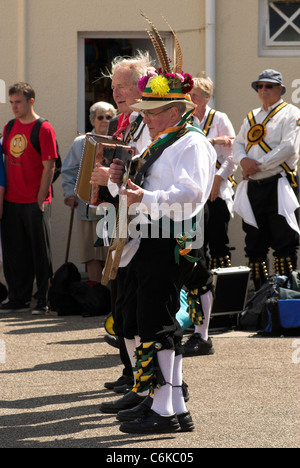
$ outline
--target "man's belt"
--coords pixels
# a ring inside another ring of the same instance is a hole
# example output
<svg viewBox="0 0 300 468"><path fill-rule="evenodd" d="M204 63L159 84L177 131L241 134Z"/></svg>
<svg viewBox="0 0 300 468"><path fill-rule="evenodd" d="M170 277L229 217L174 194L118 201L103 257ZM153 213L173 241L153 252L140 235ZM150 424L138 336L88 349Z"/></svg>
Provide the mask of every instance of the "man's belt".
<svg viewBox="0 0 300 468"><path fill-rule="evenodd" d="M258 185L265 185L275 181L282 177L280 174L278 174L267 178L259 179L249 179L249 183L255 184Z"/></svg>

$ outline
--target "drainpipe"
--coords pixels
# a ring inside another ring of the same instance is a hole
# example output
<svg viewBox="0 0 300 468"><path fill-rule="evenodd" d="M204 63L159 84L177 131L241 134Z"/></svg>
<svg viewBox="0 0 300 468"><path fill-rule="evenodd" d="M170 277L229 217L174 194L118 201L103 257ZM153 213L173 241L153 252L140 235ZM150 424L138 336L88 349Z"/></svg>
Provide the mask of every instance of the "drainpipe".
<svg viewBox="0 0 300 468"><path fill-rule="evenodd" d="M26 0L18 0L18 21L17 54L18 80L21 81L26 81Z"/></svg>
<svg viewBox="0 0 300 468"><path fill-rule="evenodd" d="M216 52L215 39L215 26L216 8L216 4L215 0L206 0L205 11L206 11L205 38L205 47L206 73L212 80L215 86L215 56ZM215 106L215 99L213 95L210 100L210 106L214 108Z"/></svg>

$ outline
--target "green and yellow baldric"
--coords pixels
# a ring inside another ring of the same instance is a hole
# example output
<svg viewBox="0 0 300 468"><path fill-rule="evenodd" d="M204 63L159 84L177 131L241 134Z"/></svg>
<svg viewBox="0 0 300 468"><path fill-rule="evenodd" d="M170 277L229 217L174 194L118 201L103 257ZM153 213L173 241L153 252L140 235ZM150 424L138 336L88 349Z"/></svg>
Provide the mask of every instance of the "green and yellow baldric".
<svg viewBox="0 0 300 468"><path fill-rule="evenodd" d="M143 117L140 113L134 122L132 122L132 123L128 134L125 140L125 143L130 143L131 141L136 142L139 138L145 126L145 124L142 125ZM135 134L140 125L141 125L141 130L140 131L136 137L134 139L134 134Z"/></svg>
<svg viewBox="0 0 300 468"><path fill-rule="evenodd" d="M253 146L258 144L260 147L266 154L273 150L264 140L264 139L267 134L267 123L280 111L287 106L287 102L283 102L280 104L270 112L261 124L257 124L254 116L252 111L249 112L247 117L249 122L250 128L247 134L247 138L248 144L246 148L246 153L248 153ZM285 171L292 187L297 187L296 177L297 173L297 167L293 172L286 163L282 163L281 166Z"/></svg>

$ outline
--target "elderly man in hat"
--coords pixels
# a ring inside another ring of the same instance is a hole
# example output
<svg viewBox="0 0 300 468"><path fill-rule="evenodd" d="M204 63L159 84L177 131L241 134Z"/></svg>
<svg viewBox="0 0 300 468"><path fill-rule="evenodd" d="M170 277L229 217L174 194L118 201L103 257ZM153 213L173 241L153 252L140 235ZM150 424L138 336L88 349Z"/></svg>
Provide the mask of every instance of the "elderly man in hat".
<svg viewBox="0 0 300 468"><path fill-rule="evenodd" d="M295 193L298 193L297 163L299 158L300 132L300 110L296 107L283 101L282 96L286 91L281 74L277 71L269 69L263 71L252 85L262 103L261 107L251 111L245 119L233 145L234 160L241 165L243 180L239 185L236 193L234 209L243 219L243 229L246 235L245 240L245 250L252 272L255 289L259 289L268 277L267 257L269 248L273 248L275 274L289 275L297 266L297 254L299 243L299 226L296 215L299 204Z"/></svg>
<svg viewBox="0 0 300 468"><path fill-rule="evenodd" d="M176 313L179 307L179 296L181 288L189 279L199 254L198 249L203 245L203 233L201 229L201 215L212 186L216 161L216 152L200 130L186 123L195 107L187 94L192 86L192 77L187 74L162 74L150 73L140 80L139 86L144 89L142 99L131 107L143 113L152 141L138 157L145 162L133 181L129 180L123 195L130 210L139 214L139 229L135 225L129 237L138 237L139 246L132 249L132 257L128 266L123 304L125 317L124 330L128 350L131 344L136 385L131 393L149 392L147 399L137 407L119 412L117 417L121 422L120 431L132 433L163 433L193 430L194 426L190 413L186 409L182 388L182 358L180 347L182 333L176 318ZM119 183L123 175L123 165L116 160L110 167L111 182ZM129 393L126 398L131 398Z"/></svg>

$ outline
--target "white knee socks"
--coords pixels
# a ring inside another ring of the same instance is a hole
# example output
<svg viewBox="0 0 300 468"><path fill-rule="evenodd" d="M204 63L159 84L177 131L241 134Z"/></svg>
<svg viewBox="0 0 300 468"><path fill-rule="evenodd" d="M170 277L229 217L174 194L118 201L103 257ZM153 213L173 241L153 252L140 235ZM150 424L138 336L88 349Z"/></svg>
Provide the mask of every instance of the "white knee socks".
<svg viewBox="0 0 300 468"><path fill-rule="evenodd" d="M210 319L211 311L213 300L213 296L210 290L206 294L202 295L201 296L201 303L204 315L203 325L196 325L195 328L195 333L199 333L203 339L207 341L208 339L208 331Z"/></svg>
<svg viewBox="0 0 300 468"><path fill-rule="evenodd" d="M172 398L172 385L173 373L175 354L175 350L162 350L157 353L158 362L166 384L160 387L154 389L154 395L152 407L152 410L161 415L170 415L174 414Z"/></svg>
<svg viewBox="0 0 300 468"><path fill-rule="evenodd" d="M164 379L167 383L163 386L154 390L154 397L152 406L152 410L161 415L181 414L187 411L182 390L182 355L176 356L175 358L175 351L169 350L158 351L158 360Z"/></svg>
<svg viewBox="0 0 300 468"><path fill-rule="evenodd" d="M176 414L181 414L187 411L183 394L182 387L182 381L183 383L182 374L182 355L175 356L173 375L173 390L172 395L173 409Z"/></svg>

